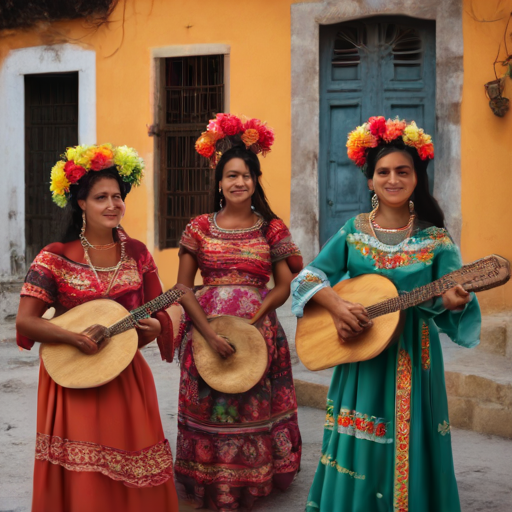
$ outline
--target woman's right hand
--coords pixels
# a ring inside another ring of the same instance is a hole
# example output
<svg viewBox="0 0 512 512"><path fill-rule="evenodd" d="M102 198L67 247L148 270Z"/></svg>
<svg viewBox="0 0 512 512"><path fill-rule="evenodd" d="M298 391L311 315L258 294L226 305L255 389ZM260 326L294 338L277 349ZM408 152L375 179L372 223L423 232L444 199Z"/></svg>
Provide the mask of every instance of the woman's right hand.
<svg viewBox="0 0 512 512"><path fill-rule="evenodd" d="M339 298L331 314L340 339L340 343L347 339L357 336L373 325L366 310L362 305L349 302Z"/></svg>
<svg viewBox="0 0 512 512"><path fill-rule="evenodd" d="M219 353L222 357L227 358L235 352L234 348L226 341L226 339L216 334L215 334L208 338L207 337L207 341L213 349Z"/></svg>
<svg viewBox="0 0 512 512"><path fill-rule="evenodd" d="M75 333L73 337L69 340L71 345L72 345L79 349L83 353L88 355L92 355L98 352L99 348L97 343L92 340L84 334L80 333Z"/></svg>

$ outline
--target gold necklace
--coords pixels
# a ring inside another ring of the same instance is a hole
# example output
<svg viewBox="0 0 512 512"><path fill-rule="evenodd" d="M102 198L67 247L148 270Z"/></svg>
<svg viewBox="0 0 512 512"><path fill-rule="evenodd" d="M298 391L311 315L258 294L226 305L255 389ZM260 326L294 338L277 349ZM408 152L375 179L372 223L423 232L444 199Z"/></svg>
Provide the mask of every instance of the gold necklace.
<svg viewBox="0 0 512 512"><path fill-rule="evenodd" d="M111 278L107 289L102 294L107 297L113 285L119 271L124 261L125 257L125 245L124 241L121 241L121 254L119 262L115 266L107 267L98 267L93 265L90 259L88 251L89 247L93 247L88 241L83 232L80 236L80 240L84 251L85 260L93 272L100 287L103 288L103 284L98 275L97 271L106 272L114 272Z"/></svg>
<svg viewBox="0 0 512 512"><path fill-rule="evenodd" d="M404 226L399 228L383 228L376 223L375 218L377 213L378 207L369 214L370 227L373 237L379 240L375 232L375 228L386 233L398 233L403 231L407 231L406 238L409 238L411 234L415 218L415 214L411 213L408 223Z"/></svg>

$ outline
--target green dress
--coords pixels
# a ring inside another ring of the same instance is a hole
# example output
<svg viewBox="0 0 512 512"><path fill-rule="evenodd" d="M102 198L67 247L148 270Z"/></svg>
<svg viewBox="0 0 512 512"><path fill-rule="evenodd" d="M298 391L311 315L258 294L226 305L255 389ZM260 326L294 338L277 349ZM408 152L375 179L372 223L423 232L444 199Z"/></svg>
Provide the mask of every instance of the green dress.
<svg viewBox="0 0 512 512"><path fill-rule="evenodd" d="M335 367L328 395L321 457L308 498L306 512L461 512L453 464L442 352L438 332L445 332L455 343L470 348L479 343L481 317L478 303L474 294L463 310L454 312L444 309L440 296L407 310L405 326L396 343L372 360ZM362 214L347 222L325 245L315 260L302 271L292 283L293 312L300 317L308 300L323 287L336 285L340 280L364 274L376 273L390 278L400 292L409 291L437 279L461 266L460 254L446 230L424 224L416 223L410 236L372 229L368 214Z"/></svg>

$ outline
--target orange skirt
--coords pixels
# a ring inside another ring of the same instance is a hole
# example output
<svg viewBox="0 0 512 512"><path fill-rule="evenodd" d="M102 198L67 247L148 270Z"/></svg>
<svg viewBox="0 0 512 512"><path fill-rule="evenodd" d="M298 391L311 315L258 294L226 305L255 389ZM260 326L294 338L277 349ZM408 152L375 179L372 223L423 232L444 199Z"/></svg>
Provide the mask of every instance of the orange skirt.
<svg viewBox="0 0 512 512"><path fill-rule="evenodd" d="M162 428L153 376L143 356L138 351L133 361L115 380L101 387L81 390L64 388L52 381L41 361L38 398L36 455L32 512L108 512L120 510L124 512L146 510L167 512L178 511L178 504L173 478L172 454Z"/></svg>

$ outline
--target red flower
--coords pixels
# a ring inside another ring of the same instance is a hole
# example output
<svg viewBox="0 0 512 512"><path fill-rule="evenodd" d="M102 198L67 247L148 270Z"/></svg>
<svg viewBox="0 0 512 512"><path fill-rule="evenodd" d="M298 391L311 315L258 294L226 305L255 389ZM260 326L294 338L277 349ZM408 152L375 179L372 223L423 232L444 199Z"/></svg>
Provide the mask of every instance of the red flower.
<svg viewBox="0 0 512 512"><path fill-rule="evenodd" d="M98 151L91 160L90 163L91 170L98 171L112 166L113 164L112 158L109 157L103 153Z"/></svg>
<svg viewBox="0 0 512 512"><path fill-rule="evenodd" d="M382 116L373 116L375 117L370 117L368 121L369 125L369 130L375 137L382 138L386 132L386 119Z"/></svg>
<svg viewBox="0 0 512 512"><path fill-rule="evenodd" d="M76 183L81 177L85 175L87 171L84 167L77 165L72 160L65 163L64 170L67 178L70 184Z"/></svg>
<svg viewBox="0 0 512 512"><path fill-rule="evenodd" d="M366 163L366 152L367 148L363 147L360 147L356 148L348 148L347 153L348 153L348 157L354 162L356 166L361 167Z"/></svg>
<svg viewBox="0 0 512 512"><path fill-rule="evenodd" d="M241 120L237 116L230 114L217 114L217 120L219 125L222 131L227 135L234 135L240 132L244 131Z"/></svg>
<svg viewBox="0 0 512 512"><path fill-rule="evenodd" d="M375 428L375 435L379 437L381 437L385 435L386 433L386 424L384 423L379 423L377 426L376 430Z"/></svg>
<svg viewBox="0 0 512 512"><path fill-rule="evenodd" d="M434 158L434 148L432 143L428 144L426 144L417 148L418 152L419 155L422 160L425 160Z"/></svg>

